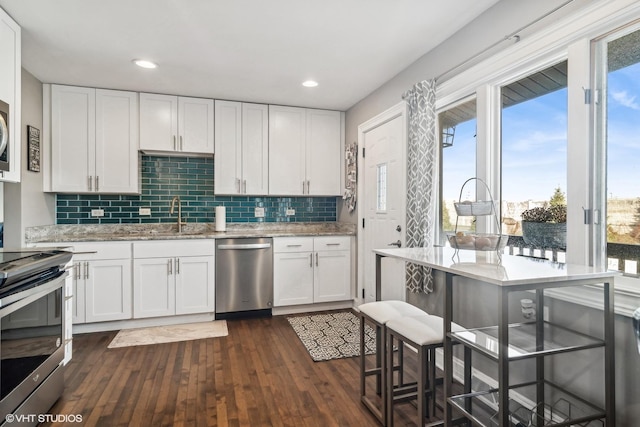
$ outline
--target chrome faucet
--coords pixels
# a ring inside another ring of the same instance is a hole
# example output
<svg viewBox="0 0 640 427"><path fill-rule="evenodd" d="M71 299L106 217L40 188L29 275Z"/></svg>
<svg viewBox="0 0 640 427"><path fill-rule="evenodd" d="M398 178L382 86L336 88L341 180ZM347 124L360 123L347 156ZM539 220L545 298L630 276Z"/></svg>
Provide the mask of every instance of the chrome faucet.
<svg viewBox="0 0 640 427"><path fill-rule="evenodd" d="M179 197L180 196L174 196L171 202L170 210L170 214L173 215L176 201L177 201L178 205L178 214L177 221L178 233L182 233L182 225L187 223L183 222L182 223L181 205L181 201Z"/></svg>

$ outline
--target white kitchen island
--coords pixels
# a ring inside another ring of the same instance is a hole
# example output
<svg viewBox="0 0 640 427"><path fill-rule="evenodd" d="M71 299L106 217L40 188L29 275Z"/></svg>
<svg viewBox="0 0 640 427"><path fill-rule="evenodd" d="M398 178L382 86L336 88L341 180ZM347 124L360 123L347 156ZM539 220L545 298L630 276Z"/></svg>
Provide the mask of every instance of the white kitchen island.
<svg viewBox="0 0 640 427"><path fill-rule="evenodd" d="M444 283L444 379L445 411L443 425L453 425L452 417L454 408L474 425L485 426L508 426L517 424L519 415L512 407L526 395L535 403L530 408L531 425L582 425L592 420L603 420L607 426L615 426L614 341L614 276L619 273L588 266L556 263L541 259L509 255L499 255L495 252L457 250L448 247L375 249L376 257L376 298L381 299L381 258L390 257L432 268L436 278L444 276L444 280L436 283ZM544 296L545 289L588 285L601 286L603 293L604 337L592 337L549 322L543 318ZM573 393L567 391L545 378L545 358L552 355L604 347L604 409ZM490 285L496 293L495 306L498 324L490 327L470 328L462 332L451 333L451 324L453 317L453 288L458 282L457 278L473 279ZM453 343L458 343L497 362L497 389L471 392L470 378L471 366L465 366L464 394L452 396L453 364ZM509 294L516 291L530 291L538 314L534 321L522 323L509 323ZM535 359L535 380L510 385L509 363L525 359Z"/></svg>

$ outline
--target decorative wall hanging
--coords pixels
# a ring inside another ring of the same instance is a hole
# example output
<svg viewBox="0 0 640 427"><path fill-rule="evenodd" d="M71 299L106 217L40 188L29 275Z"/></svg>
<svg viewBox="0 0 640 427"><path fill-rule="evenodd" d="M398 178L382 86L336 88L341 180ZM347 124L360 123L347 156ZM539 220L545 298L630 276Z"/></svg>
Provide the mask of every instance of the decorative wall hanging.
<svg viewBox="0 0 640 427"><path fill-rule="evenodd" d="M357 191L357 142L352 143L347 145L345 149L345 190L343 196L343 200L345 200L349 212L355 211Z"/></svg>
<svg viewBox="0 0 640 427"><path fill-rule="evenodd" d="M41 156L40 147L40 130L32 126L28 125L27 127L28 143L28 170L35 172L40 172L40 160Z"/></svg>

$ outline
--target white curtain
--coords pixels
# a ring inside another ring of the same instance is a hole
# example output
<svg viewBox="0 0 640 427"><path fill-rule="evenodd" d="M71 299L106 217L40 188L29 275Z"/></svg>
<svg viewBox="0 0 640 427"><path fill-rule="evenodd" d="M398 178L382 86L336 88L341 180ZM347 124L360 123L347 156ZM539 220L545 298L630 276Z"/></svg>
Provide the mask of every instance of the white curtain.
<svg viewBox="0 0 640 427"><path fill-rule="evenodd" d="M436 213L437 151L435 96L435 80L426 80L418 83L403 96L409 107L408 157L407 164L407 247L433 247ZM433 278L430 269L413 264L407 262L406 273L406 285L410 292L433 292Z"/></svg>

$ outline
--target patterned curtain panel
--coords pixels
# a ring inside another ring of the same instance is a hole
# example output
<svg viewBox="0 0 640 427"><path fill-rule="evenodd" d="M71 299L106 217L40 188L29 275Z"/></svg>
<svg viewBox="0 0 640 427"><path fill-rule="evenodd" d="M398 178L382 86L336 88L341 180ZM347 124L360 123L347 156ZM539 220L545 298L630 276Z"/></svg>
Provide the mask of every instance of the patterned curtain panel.
<svg viewBox="0 0 640 427"><path fill-rule="evenodd" d="M435 79L418 83L410 90L403 95L409 107L409 118L407 174L407 247L433 247L436 205L434 198L436 193L437 151L435 97ZM407 263L406 272L406 284L410 292L433 292L433 280L431 269L419 266L415 264Z"/></svg>

